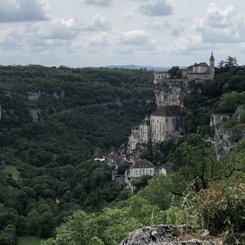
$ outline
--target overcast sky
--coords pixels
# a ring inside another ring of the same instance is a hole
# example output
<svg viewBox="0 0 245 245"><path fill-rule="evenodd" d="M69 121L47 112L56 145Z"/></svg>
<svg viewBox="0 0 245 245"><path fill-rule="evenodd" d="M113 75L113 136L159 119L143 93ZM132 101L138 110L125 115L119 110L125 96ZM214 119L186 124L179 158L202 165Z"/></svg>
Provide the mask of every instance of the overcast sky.
<svg viewBox="0 0 245 245"><path fill-rule="evenodd" d="M131 64L160 66L189 65L195 62L207 61L212 50L216 59L216 63L230 55L237 58L239 64L245 64L245 1L240 0L120 0L0 0L0 65L24 64L39 64L49 66L56 66L63 65L75 67Z"/></svg>

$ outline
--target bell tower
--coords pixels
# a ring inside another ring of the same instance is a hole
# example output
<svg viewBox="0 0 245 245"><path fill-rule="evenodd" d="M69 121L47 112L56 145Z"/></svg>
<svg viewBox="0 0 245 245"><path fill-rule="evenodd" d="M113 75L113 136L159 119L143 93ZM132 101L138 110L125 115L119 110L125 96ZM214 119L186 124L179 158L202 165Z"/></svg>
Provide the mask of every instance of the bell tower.
<svg viewBox="0 0 245 245"><path fill-rule="evenodd" d="M212 51L211 54L209 61L210 71L210 75L211 79L214 79L215 73L215 59Z"/></svg>

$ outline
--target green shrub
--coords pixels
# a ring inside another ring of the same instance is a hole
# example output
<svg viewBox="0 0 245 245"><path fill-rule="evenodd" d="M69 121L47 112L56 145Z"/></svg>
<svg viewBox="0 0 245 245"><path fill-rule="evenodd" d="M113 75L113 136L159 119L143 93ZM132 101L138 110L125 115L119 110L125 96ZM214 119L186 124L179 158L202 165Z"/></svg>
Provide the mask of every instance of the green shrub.
<svg viewBox="0 0 245 245"><path fill-rule="evenodd" d="M222 233L226 234L226 240L231 244L231 240L239 240L244 242L245 226L245 184L237 180L232 183L228 184L227 181L214 186L200 192L200 200L196 203L196 207L199 212L201 218L205 227L213 233L218 234ZM245 244L241 242L240 244Z"/></svg>

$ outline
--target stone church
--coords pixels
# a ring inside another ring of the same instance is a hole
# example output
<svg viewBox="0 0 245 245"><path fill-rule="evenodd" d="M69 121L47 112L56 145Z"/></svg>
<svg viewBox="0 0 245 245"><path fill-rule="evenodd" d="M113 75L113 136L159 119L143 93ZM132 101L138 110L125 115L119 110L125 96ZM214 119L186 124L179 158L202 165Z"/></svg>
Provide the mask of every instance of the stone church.
<svg viewBox="0 0 245 245"><path fill-rule="evenodd" d="M215 74L215 60L212 52L209 62L209 66L206 62L197 63L182 70L182 78L178 79L171 79L169 74L166 72L155 72L153 86L157 108L151 115L144 118L138 127L133 128L128 141L128 149L130 153L135 150L138 144L146 144L151 141L153 143L160 143L181 136L183 133L182 127L184 107L183 103L189 81L195 80L196 81L203 81L213 79Z"/></svg>

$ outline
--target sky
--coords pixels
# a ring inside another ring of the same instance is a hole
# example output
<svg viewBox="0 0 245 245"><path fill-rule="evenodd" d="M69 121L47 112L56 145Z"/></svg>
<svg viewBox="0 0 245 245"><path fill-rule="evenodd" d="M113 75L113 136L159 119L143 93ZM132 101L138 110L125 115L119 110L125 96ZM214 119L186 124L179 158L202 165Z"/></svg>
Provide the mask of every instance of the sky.
<svg viewBox="0 0 245 245"><path fill-rule="evenodd" d="M0 0L0 65L19 65L38 64L48 66L58 66L62 65L74 67L100 66L134 64L148 66L170 67L174 65L185 66L198 62L207 62L213 50L217 64L229 56L236 57L240 65L245 64L245 18L243 14L245 10L245 1L241 0L129 0Z"/></svg>

